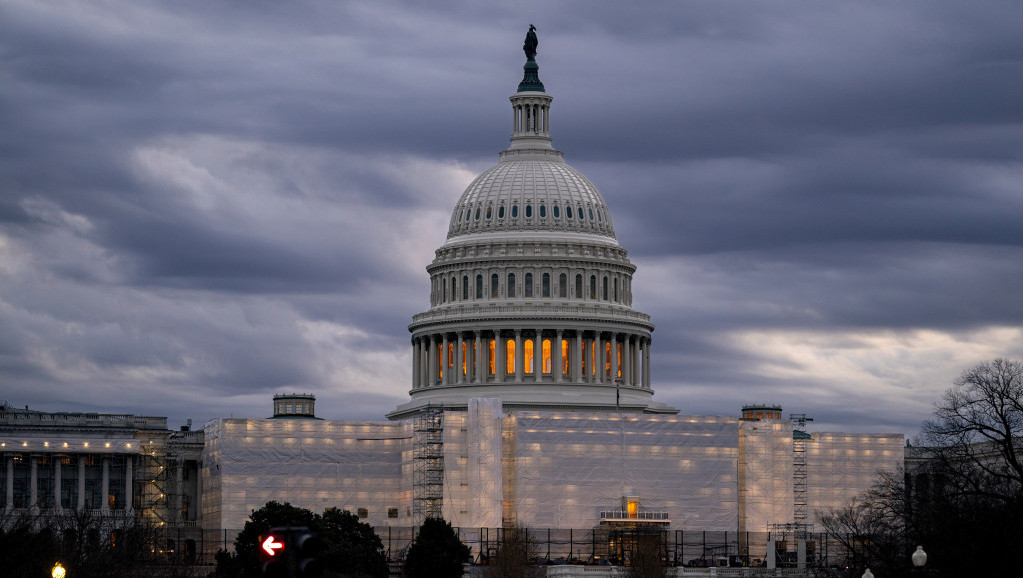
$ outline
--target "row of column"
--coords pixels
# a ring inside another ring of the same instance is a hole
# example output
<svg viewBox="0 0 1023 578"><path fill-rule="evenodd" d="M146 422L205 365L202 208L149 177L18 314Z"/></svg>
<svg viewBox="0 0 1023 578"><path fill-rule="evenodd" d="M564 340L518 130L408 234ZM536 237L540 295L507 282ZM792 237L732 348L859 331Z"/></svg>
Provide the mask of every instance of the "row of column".
<svg viewBox="0 0 1023 578"><path fill-rule="evenodd" d="M547 375L553 383L620 383L628 386L650 388L650 336L616 332L547 330L547 339L551 340L550 371L545 371L547 359L543 353L544 329L533 330L533 372L525 373L525 349L522 329L489 331L477 330L465 332L433 334L413 338L413 389L442 385L523 382L525 376L532 376L531 382L545 381ZM508 372L507 341L514 338L514 372ZM563 367L562 342L567 342L568 370ZM612 355L607 360L607 344Z"/></svg>
<svg viewBox="0 0 1023 578"><path fill-rule="evenodd" d="M38 464L35 456L29 456L29 502L25 507L30 508L36 507L39 502L38 489ZM85 507L86 473L86 464L84 459L77 459L77 500L76 509L82 511ZM133 465L133 455L126 455L125 464L124 494L125 498L125 510L132 511ZM15 462L13 457L8 457L6 461L6 510L13 510L14 496ZM110 457L103 457L102 462L101 495L101 511L109 511L109 505L107 499L110 488ZM60 456L53 456L54 468L54 484L53 489L55 510L61 510L62 478L62 461Z"/></svg>
<svg viewBox="0 0 1023 578"><path fill-rule="evenodd" d="M545 134L549 133L549 106L537 103L530 103L528 104L517 104L513 105L513 134Z"/></svg>

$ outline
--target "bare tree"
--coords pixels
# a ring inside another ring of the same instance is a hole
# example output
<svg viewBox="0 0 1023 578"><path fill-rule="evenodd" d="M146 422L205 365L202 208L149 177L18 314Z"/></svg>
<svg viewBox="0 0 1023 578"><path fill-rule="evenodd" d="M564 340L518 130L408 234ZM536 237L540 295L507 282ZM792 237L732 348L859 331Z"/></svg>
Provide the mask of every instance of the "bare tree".
<svg viewBox="0 0 1023 578"><path fill-rule="evenodd" d="M923 423L919 441L930 449L953 489L966 493L1002 500L1016 500L1023 487L1023 457L1020 453L1023 431L1023 362L999 358L980 363L966 370L943 395L935 410L935 417Z"/></svg>
<svg viewBox="0 0 1023 578"><path fill-rule="evenodd" d="M504 528L502 539L496 553L490 559L486 574L490 578L518 578L539 576L541 573L534 563L537 555L537 546L528 529L520 526Z"/></svg>

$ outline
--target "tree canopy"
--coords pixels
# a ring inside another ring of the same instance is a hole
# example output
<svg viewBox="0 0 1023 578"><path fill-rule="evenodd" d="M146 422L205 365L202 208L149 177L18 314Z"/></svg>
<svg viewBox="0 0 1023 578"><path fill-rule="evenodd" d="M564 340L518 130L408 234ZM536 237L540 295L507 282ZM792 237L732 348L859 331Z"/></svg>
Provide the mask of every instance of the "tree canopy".
<svg viewBox="0 0 1023 578"><path fill-rule="evenodd" d="M415 540L409 548L404 561L403 569L406 578L460 578L463 573L463 564L469 560L471 550L460 539L450 524L442 518L429 517L425 519L419 529Z"/></svg>

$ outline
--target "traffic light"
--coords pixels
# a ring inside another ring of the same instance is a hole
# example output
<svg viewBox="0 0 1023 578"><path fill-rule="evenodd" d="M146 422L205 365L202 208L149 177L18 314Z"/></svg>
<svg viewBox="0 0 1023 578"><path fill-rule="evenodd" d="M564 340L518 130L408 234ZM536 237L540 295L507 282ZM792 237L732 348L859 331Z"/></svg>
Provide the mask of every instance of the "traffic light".
<svg viewBox="0 0 1023 578"><path fill-rule="evenodd" d="M289 527L272 527L268 533L259 537L259 551L262 571L264 578L318 578L322 572L322 565L319 558L323 548L323 543L316 533L307 527Z"/></svg>
<svg viewBox="0 0 1023 578"><path fill-rule="evenodd" d="M286 532L282 532L283 528L272 528L267 535L259 536L259 551L261 567L263 576L267 578L289 578L288 557L289 551Z"/></svg>

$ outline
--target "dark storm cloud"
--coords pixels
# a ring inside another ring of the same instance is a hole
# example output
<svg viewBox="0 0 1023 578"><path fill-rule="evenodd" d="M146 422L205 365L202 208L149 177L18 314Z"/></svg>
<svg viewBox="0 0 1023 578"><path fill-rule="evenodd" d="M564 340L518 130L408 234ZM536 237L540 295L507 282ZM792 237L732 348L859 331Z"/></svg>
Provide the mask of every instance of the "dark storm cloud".
<svg viewBox="0 0 1023 578"><path fill-rule="evenodd" d="M1023 260L1023 105L1023 13L1012 3L908 2L877 4L654 2L640 5L582 2L498 6L456 1L419 3L118 2L102 4L11 2L0 8L0 372L4 398L53 410L128 411L172 417L265 416L273 391L314 391L323 416L376 419L407 398L409 315L428 309L429 285L424 269L443 240L453 204L474 175L495 162L509 135L508 98L521 76L521 38L530 21L540 29L540 76L555 99L551 117L555 145L600 188L611 208L618 238L637 265L635 306L654 317L656 397L687 412L734 413L744 401L776 401L837 428L912 430L961 367L993 355L1021 356Z"/></svg>

